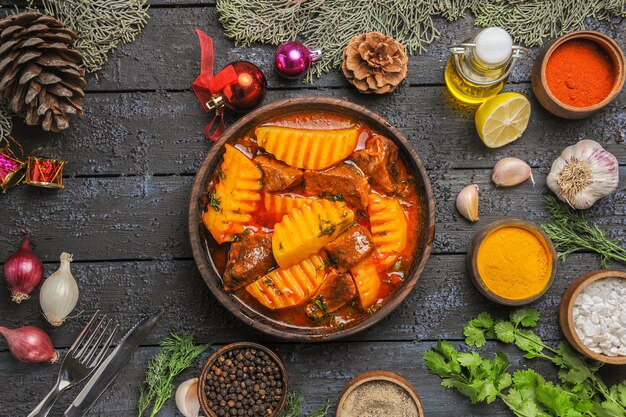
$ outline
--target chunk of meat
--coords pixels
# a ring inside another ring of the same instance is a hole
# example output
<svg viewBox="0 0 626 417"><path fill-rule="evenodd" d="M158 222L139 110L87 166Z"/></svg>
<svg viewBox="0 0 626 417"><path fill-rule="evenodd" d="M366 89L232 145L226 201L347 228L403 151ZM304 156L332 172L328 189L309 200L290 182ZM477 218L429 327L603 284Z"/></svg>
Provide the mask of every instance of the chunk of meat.
<svg viewBox="0 0 626 417"><path fill-rule="evenodd" d="M369 186L367 178L355 167L352 167L346 164L342 164L326 171L305 171L304 176L305 192L309 195L318 196L335 200L343 200L349 205L359 210L366 210L368 203L368 198Z"/></svg>
<svg viewBox="0 0 626 417"><path fill-rule="evenodd" d="M268 192L272 192L281 191L292 187L302 182L303 172L299 169L288 165L283 162L279 161L272 157L265 155L259 155L253 159L253 162L260 168L263 173L263 189Z"/></svg>
<svg viewBox="0 0 626 417"><path fill-rule="evenodd" d="M272 243L271 234L260 232L255 233L244 233L240 240L232 243L227 264L223 275L224 289L227 291L235 291L251 283L268 272L272 268L277 265L272 253Z"/></svg>
<svg viewBox="0 0 626 417"><path fill-rule="evenodd" d="M336 262L340 271L344 272L349 270L370 254L374 249L371 233L363 226L358 224L350 228L336 239L324 247L324 248Z"/></svg>
<svg viewBox="0 0 626 417"><path fill-rule="evenodd" d="M316 293L306 307L306 315L313 319L318 320L342 307L356 297L357 291L354 281L349 273L341 273L333 268L327 275Z"/></svg>
<svg viewBox="0 0 626 417"><path fill-rule="evenodd" d="M366 141L365 149L355 152L350 159L368 176L374 183L379 185L384 191L390 193L395 191L397 178L397 171L398 151L397 147L391 140L379 135L374 135Z"/></svg>

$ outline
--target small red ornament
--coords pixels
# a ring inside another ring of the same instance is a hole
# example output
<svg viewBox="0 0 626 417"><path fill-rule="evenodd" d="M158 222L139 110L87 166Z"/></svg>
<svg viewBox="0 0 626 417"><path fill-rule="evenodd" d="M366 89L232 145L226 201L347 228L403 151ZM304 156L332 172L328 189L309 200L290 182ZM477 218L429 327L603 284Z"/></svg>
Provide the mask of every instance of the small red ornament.
<svg viewBox="0 0 626 417"><path fill-rule="evenodd" d="M62 171L66 161L54 159L43 158L32 156L27 157L27 165L26 176L24 183L28 185L50 188L61 189L64 187L62 181Z"/></svg>
<svg viewBox="0 0 626 417"><path fill-rule="evenodd" d="M25 164L19 159L15 155L8 145L7 147L0 148L0 187L5 193L9 189L15 174L22 170ZM13 181L16 185L19 181Z"/></svg>
<svg viewBox="0 0 626 417"><path fill-rule="evenodd" d="M256 65L246 61L236 61L228 65L223 69L213 76L213 66L214 56L212 40L208 35L196 28L201 48L201 69L200 74L192 84L192 89L206 112L216 110L215 118L204 128L204 134L208 139L217 140L224 130L224 107L236 112L246 112L259 105L265 98L267 91L267 84L264 74ZM211 132L213 125L219 118L219 125Z"/></svg>

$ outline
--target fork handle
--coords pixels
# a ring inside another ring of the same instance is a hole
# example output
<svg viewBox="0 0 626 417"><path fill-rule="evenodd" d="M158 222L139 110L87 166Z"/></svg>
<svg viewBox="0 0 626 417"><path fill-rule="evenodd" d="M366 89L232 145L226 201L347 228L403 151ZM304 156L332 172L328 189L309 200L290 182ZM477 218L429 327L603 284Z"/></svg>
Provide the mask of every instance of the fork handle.
<svg viewBox="0 0 626 417"><path fill-rule="evenodd" d="M47 416L50 410L61 394L64 390L59 387L59 385L56 385L27 417L43 417Z"/></svg>

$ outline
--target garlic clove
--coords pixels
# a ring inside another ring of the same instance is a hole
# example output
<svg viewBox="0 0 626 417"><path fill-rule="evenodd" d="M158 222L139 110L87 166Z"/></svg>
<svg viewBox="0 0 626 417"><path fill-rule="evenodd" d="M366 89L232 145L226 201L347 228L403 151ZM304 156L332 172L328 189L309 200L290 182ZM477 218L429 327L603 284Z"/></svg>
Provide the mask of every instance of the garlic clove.
<svg viewBox="0 0 626 417"><path fill-rule="evenodd" d="M531 167L524 161L518 158L512 157L507 157L497 162L492 171L492 181L499 187L511 187L522 183L530 178L534 186L534 180L532 174Z"/></svg>
<svg viewBox="0 0 626 417"><path fill-rule="evenodd" d="M600 144L592 140L582 140L577 143L564 149L560 156L554 161L547 179L547 185L557 196L560 200L565 202L575 209L586 209L592 206L597 200L614 192L618 185L619 179L619 168L617 159L609 152L604 149Z"/></svg>
<svg viewBox="0 0 626 417"><path fill-rule="evenodd" d="M466 219L471 222L475 222L479 220L478 211L479 200L478 193L479 188L477 184L472 184L465 187L457 196L456 201L456 205L457 209L462 216Z"/></svg>
<svg viewBox="0 0 626 417"><path fill-rule="evenodd" d="M181 414L185 417L199 417L200 405L197 394L198 382L198 378L193 378L187 380L180 384L176 391L175 400L177 407Z"/></svg>

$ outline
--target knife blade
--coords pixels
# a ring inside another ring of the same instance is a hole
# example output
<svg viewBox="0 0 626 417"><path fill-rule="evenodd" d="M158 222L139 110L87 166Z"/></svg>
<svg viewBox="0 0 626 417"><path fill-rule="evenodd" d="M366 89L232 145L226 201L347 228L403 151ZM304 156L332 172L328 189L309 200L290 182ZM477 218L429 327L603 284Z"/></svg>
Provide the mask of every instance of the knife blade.
<svg viewBox="0 0 626 417"><path fill-rule="evenodd" d="M64 417L81 417L85 415L118 375L140 344L150 332L164 311L160 311L145 318L134 326L124 337L113 351L102 363L97 369L74 401L64 413Z"/></svg>

